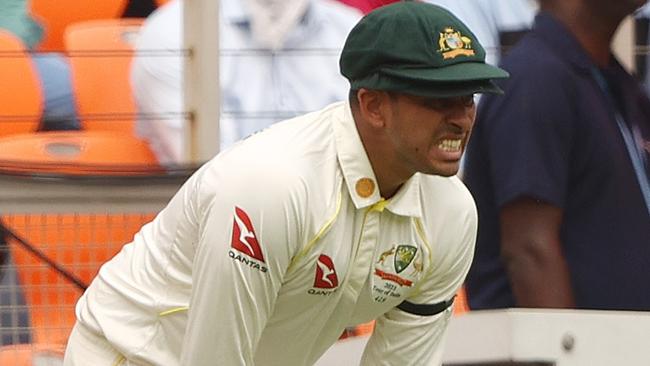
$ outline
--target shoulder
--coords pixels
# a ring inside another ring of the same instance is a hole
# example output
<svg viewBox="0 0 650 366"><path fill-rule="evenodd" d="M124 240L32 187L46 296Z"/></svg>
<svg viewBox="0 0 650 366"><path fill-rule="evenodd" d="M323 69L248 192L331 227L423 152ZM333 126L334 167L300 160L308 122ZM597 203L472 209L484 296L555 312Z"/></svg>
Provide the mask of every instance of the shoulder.
<svg viewBox="0 0 650 366"><path fill-rule="evenodd" d="M327 109L274 124L265 130L247 138L221 153L208 163L202 181L208 184L202 189L203 195L210 196L225 194L240 196L244 195L262 203L274 204L281 201L304 202L321 187L326 185L336 167L336 154Z"/></svg>
<svg viewBox="0 0 650 366"><path fill-rule="evenodd" d="M544 41L534 33L530 33L523 38L504 58L500 66L509 72L511 77L503 83L505 87L516 87L521 88L526 87L533 88L537 88L541 85L550 84L561 84L566 83L567 79L575 78L575 72L570 62L561 56L560 51L556 49L551 45ZM536 83L530 84L531 80Z"/></svg>
<svg viewBox="0 0 650 366"><path fill-rule="evenodd" d="M172 1L167 4L159 8L155 11L146 19L139 32L136 43L136 49L146 49L179 48L181 43L182 13L182 4L178 1Z"/></svg>
<svg viewBox="0 0 650 366"><path fill-rule="evenodd" d="M511 74L509 79L497 81L504 91L504 95L487 95L483 96L479 105L477 124L481 124L482 119L504 119L528 116L537 117L551 113L570 113L576 107L571 105L576 96L576 89L581 83L582 75L577 72L573 65L558 54L558 50L554 49L533 34L529 34L504 58L500 66Z"/></svg>
<svg viewBox="0 0 650 366"><path fill-rule="evenodd" d="M432 270L431 275L435 283L446 283L450 281L462 281L465 272L471 263L478 227L478 216L473 197L463 183L456 177L427 176L421 183L423 202L422 223L432 255Z"/></svg>
<svg viewBox="0 0 650 366"><path fill-rule="evenodd" d="M422 175L421 184L421 193L423 198L424 208L424 214L430 217L447 218L454 220L462 217L471 222L475 222L477 215L475 202L470 192L460 179L456 176L450 177L445 177L430 175Z"/></svg>

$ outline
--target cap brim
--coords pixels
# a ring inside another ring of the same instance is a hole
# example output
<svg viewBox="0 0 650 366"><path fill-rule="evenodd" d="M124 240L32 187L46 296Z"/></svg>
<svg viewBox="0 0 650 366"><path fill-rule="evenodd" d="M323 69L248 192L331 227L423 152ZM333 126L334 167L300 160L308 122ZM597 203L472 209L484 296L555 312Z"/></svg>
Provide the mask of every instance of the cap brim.
<svg viewBox="0 0 650 366"><path fill-rule="evenodd" d="M385 67L381 68L380 72L384 74L405 79L410 79L415 81L432 82L465 82L485 80L503 79L509 77L508 72L492 65L480 62L464 62L439 68L419 68L407 67L403 68Z"/></svg>
<svg viewBox="0 0 650 366"><path fill-rule="evenodd" d="M498 94L503 94L503 90L490 79L458 81L435 81L416 79L411 79L377 73L362 79L356 80L351 82L351 89L358 89L362 88L397 92L407 94L426 97L443 98L462 96L487 93Z"/></svg>

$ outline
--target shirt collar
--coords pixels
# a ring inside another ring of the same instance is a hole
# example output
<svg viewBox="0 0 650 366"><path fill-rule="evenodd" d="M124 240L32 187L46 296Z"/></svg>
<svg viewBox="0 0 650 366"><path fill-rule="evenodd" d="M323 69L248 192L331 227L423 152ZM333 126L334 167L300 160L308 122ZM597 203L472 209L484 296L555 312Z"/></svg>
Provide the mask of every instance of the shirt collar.
<svg viewBox="0 0 650 366"><path fill-rule="evenodd" d="M390 211L399 215L405 216L422 217L422 208L420 184L423 174L417 173L406 182L400 189L394 197L389 200L389 204L385 207Z"/></svg>
<svg viewBox="0 0 650 366"><path fill-rule="evenodd" d="M349 103L346 102L343 107L335 115L333 121L333 127L338 159L350 196L357 209L369 207L383 201L378 188L376 178L368 157L364 148L353 118ZM397 215L422 217L420 194L420 174L414 174L400 189L396 194L382 206Z"/></svg>

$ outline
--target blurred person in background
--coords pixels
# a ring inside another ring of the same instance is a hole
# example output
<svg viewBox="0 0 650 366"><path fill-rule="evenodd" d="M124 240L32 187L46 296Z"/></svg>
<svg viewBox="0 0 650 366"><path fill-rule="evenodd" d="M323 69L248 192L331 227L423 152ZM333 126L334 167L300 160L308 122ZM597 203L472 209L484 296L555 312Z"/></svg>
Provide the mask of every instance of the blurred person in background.
<svg viewBox="0 0 650 366"><path fill-rule="evenodd" d="M472 29L477 37L485 48L487 53L487 62L496 65L507 50L513 46L522 36L530 30L538 5L537 0L423 0L446 8L455 14Z"/></svg>
<svg viewBox="0 0 650 366"><path fill-rule="evenodd" d="M40 130L46 131L55 130L76 130L80 129L72 88L69 64L62 54L51 52L47 53L32 53L32 61L37 70L41 83L45 103ZM27 0L0 0L0 29L6 30L18 37L29 50L36 50L45 30L33 19L29 12Z"/></svg>
<svg viewBox="0 0 650 366"><path fill-rule="evenodd" d="M610 44L615 31L622 20L644 4L644 0L541 0L541 9L533 28L503 60L502 67L511 73L511 78L502 84L506 95L485 97L480 103L476 126L467 150L465 181L477 201L480 221L476 255L466 285L470 308L477 309L519 307L650 310L650 282L646 281L650 264L650 199L648 155L650 135L650 103L637 82L619 63L611 53Z"/></svg>
<svg viewBox="0 0 650 366"><path fill-rule="evenodd" d="M220 11L220 70L221 98L220 141L223 148L277 121L320 108L328 104L345 98L346 81L338 72L338 56L348 33L362 15L357 10L332 0L222 0ZM148 141L161 163L182 163L183 139L182 130L185 120L177 114L183 110L183 94L182 89L183 59L180 55L169 57L149 57L137 54L138 50L163 50L180 51L182 47L182 1L174 0L159 9L148 18L141 31L136 44L136 54L132 68L132 86L139 111L150 116L136 121L137 134Z"/></svg>

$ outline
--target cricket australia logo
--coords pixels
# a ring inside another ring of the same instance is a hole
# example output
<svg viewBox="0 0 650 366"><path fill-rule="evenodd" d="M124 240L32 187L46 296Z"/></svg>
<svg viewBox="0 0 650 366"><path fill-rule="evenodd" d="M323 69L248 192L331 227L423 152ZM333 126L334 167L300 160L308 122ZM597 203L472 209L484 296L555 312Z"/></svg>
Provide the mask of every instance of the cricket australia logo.
<svg viewBox="0 0 650 366"><path fill-rule="evenodd" d="M378 303L383 303L392 299L392 301L399 301L404 294L403 289L413 287L414 281L422 270L421 258L417 259L418 247L411 245L396 245L381 253L375 265L373 284L373 300ZM405 272L406 268L411 268L411 270ZM391 262L391 256L393 257Z"/></svg>
<svg viewBox="0 0 650 366"><path fill-rule="evenodd" d="M460 31L456 31L451 27L446 27L443 31L439 33L439 39L438 43L440 48L439 48L438 52L442 53L444 59L452 59L461 56L474 56L475 52L472 47L472 40L468 37L462 35Z"/></svg>
<svg viewBox="0 0 650 366"><path fill-rule="evenodd" d="M316 295L329 295L335 292L338 287L338 277L332 260L328 255L321 254L316 262L315 275L313 288L308 291L309 294Z"/></svg>
<svg viewBox="0 0 650 366"><path fill-rule="evenodd" d="M394 258L394 265L396 273L400 273L406 269L410 264L413 260L417 252L417 248L413 246L407 245L398 245L396 251Z"/></svg>
<svg viewBox="0 0 650 366"><path fill-rule="evenodd" d="M231 250L229 250L229 255L232 259L266 273L268 269L265 265L265 260L250 218L246 212L239 207L235 207L235 213L233 221L232 237L231 242Z"/></svg>

